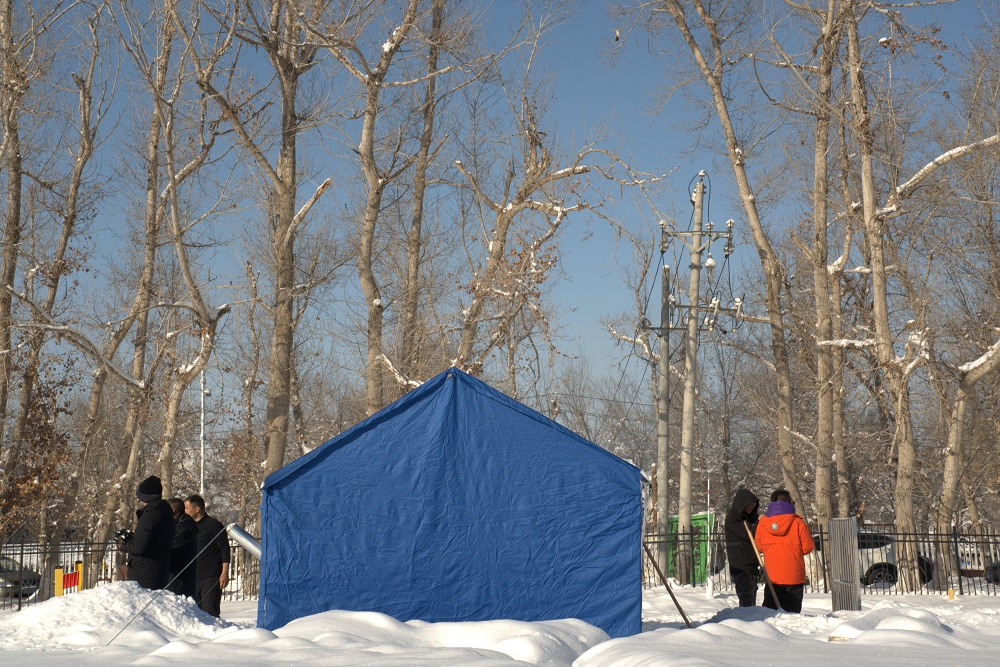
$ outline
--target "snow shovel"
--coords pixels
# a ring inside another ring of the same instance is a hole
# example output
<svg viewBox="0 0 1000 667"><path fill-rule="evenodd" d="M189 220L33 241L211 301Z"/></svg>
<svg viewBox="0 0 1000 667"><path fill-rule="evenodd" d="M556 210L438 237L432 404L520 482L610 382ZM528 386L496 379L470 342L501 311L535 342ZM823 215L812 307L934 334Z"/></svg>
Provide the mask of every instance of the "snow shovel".
<svg viewBox="0 0 1000 667"><path fill-rule="evenodd" d="M754 536L750 530L746 521L744 519L743 524L746 530L761 569L765 583L773 599L779 610L783 610L773 585L769 577L759 550L756 544Z"/></svg>
<svg viewBox="0 0 1000 667"><path fill-rule="evenodd" d="M660 580L665 587L686 624L688 628L693 628L693 625L686 615L674 594L666 578L656 562L656 561L648 546L644 542L642 545Z"/></svg>

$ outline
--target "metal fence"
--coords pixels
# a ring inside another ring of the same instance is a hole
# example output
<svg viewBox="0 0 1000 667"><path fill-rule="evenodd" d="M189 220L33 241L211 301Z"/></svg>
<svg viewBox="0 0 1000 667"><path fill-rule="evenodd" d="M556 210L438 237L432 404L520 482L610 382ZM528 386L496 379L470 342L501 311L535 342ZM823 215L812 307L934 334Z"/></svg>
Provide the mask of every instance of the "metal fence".
<svg viewBox="0 0 1000 667"><path fill-rule="evenodd" d="M58 545L48 545L31 542L6 543L0 547L0 556L3 560L0 569L0 610L19 609L51 598L59 593L60 583L72 584L62 587L62 594L72 594L86 589L108 584L119 579L119 567L124 561L124 556L112 543L64 542ZM239 544L230 539L231 557L229 582L223 593L223 600L251 600L257 598L259 587L260 563ZM64 577L58 581L59 573Z"/></svg>
<svg viewBox="0 0 1000 667"><path fill-rule="evenodd" d="M891 525L858 525L856 547L861 589L864 594L887 595L913 594L1000 595L1000 534L994 529L964 529L945 534L933 532L901 533ZM735 591L726 559L725 540L722 525L710 530L698 527L691 531L665 533L647 532L642 538L657 562L666 563L665 574L683 585L712 586L715 590ZM808 588L813 592L829 593L833 581L827 556L830 546L830 535L827 528L820 526L812 530L817 549L806 558ZM648 558L643 557L642 573L644 586L661 585Z"/></svg>
<svg viewBox="0 0 1000 667"><path fill-rule="evenodd" d="M857 535L858 570L863 593L882 595L915 594L1000 595L1000 534L995 529L957 530L947 534L928 532L907 534L896 531L892 526L859 525ZM26 542L1 545L0 554L5 560L0 577L0 610L18 609L53 597L57 591L57 572L80 573L72 586L64 587L65 595L116 581L122 555L109 543L65 542L57 546ZM720 525L712 529L702 526L688 531L644 534L643 539L654 559L666 558L665 575L684 585L709 586L722 591L735 591L726 562L725 538ZM230 581L223 593L224 601L256 600L259 588L260 563L239 544L231 541ZM823 526L812 531L818 549L805 559L810 591L828 593L833 582L828 558L830 534ZM659 578L647 557L642 558L643 585L650 587L660 585ZM24 591L15 584L23 581Z"/></svg>

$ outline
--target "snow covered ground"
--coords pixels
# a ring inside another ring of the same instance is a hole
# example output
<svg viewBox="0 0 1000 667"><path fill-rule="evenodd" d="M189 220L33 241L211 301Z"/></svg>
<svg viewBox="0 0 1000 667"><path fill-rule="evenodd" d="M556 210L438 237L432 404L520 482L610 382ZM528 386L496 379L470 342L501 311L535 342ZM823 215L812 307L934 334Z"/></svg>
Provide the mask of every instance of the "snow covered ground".
<svg viewBox="0 0 1000 667"><path fill-rule="evenodd" d="M0 664L36 667L136 665L201 665L250 667L294 664L328 666L375 665L382 667L486 667L520 665L592 667L634 667L682 665L967 665L994 664L1000 654L1000 598L983 596L949 599L943 596L864 597L862 612L831 612L829 595L807 595L802 615L775 613L761 608L738 609L733 595L721 594L708 599L703 589L675 589L678 598L695 627L687 629L664 588L647 591L643 602L644 633L634 637L611 640L601 630L575 619L530 623L503 620L473 623L401 623L382 614L332 611L301 619L273 632L255 628L256 603L223 603L223 621L206 616L188 599L145 591L129 581L51 600L16 612L0 612Z"/></svg>

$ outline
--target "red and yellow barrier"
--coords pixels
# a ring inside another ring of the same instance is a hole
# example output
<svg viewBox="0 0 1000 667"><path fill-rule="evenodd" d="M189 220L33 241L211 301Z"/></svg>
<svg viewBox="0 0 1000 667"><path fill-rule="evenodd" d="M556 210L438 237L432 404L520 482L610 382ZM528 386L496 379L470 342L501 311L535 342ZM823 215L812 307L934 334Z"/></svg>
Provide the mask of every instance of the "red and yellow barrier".
<svg viewBox="0 0 1000 667"><path fill-rule="evenodd" d="M83 561L76 561L75 565L75 569L69 572L65 572L63 567L59 567L55 568L55 596L60 596L82 590L83 572Z"/></svg>

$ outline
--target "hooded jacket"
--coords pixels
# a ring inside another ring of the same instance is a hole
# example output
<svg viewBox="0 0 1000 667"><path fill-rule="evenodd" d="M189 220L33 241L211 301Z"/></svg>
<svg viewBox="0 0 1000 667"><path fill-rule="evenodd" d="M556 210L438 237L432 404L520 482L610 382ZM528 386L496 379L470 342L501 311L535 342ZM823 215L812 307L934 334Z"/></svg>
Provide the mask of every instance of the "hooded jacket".
<svg viewBox="0 0 1000 667"><path fill-rule="evenodd" d="M735 575L739 572L757 575L759 570L759 564L744 522L749 526L751 532L756 531L758 519L759 499L749 489L739 489L736 494L732 504L726 515L724 525L727 555L731 575ZM752 513L745 513L743 509L752 503L753 507Z"/></svg>
<svg viewBox="0 0 1000 667"><path fill-rule="evenodd" d="M794 585L806 583L804 556L812 552L815 547L810 531L802 518L795 514L794 505L785 501L773 501L768 507L767 516L758 523L755 536L758 547L763 554L764 562L768 576L775 585Z"/></svg>
<svg viewBox="0 0 1000 667"><path fill-rule="evenodd" d="M128 555L128 580L136 581L146 589L162 589L167 585L170 575L169 568L174 529L173 512L167 501L160 499L150 502L136 512L137 522L133 538L125 543L122 548Z"/></svg>

